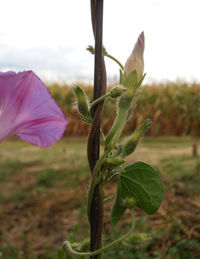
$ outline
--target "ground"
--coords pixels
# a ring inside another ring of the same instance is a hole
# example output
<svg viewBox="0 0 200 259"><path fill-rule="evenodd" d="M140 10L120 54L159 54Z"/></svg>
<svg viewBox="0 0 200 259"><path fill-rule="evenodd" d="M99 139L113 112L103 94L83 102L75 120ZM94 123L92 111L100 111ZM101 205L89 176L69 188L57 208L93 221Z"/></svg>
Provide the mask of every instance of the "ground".
<svg viewBox="0 0 200 259"><path fill-rule="evenodd" d="M56 252L65 239L75 237L79 240L87 237L88 231L88 225L85 213L87 190L87 186L90 180L90 175L86 158L86 138L65 139L46 149L38 148L15 138L2 142L0 148L0 258L21 259L39 259L56 258ZM134 210L137 221L136 232L150 233L153 238L149 241L129 249L118 246L105 253L105 258L128 259L136 258L141 259L149 258L170 259L183 258L187 259L200 258L199 244L200 240L200 156L192 156L192 144L199 142L191 138L145 138L140 143L135 153L127 158L127 163L134 161L143 161L154 166L163 179L165 190L164 200L160 209L156 214L149 216L139 209ZM130 221L128 213L124 215L121 221L114 230L110 223L109 212L113 199L105 204L105 237L107 242L127 231ZM113 195L116 185L106 188L106 195Z"/></svg>

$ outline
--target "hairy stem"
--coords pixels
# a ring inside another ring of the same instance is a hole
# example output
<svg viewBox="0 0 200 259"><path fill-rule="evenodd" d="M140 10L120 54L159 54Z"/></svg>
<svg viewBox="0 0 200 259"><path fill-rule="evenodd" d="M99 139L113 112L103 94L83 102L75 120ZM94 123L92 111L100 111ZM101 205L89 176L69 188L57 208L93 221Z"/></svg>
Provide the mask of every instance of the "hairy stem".
<svg viewBox="0 0 200 259"><path fill-rule="evenodd" d="M126 123L128 113L126 109L119 109L115 120L113 125L108 134L106 137L105 142L105 146L108 146L113 143L116 144L117 140L118 140L117 137L119 138L123 130ZM116 138L115 136L116 134Z"/></svg>
<svg viewBox="0 0 200 259"><path fill-rule="evenodd" d="M94 101L92 103L90 107L90 111L92 112L92 111L96 105L102 101L111 94L109 93L106 94L100 97Z"/></svg>
<svg viewBox="0 0 200 259"><path fill-rule="evenodd" d="M100 169L103 163L106 158L106 157L110 152L112 149L112 147L109 147L100 158L97 162L96 164L93 172L92 179L89 190L88 194L88 198L87 213L89 222L90 222L90 218L91 218L90 214L92 201L94 190L96 183L97 177Z"/></svg>
<svg viewBox="0 0 200 259"><path fill-rule="evenodd" d="M106 52L105 56L111 59L117 63L120 67L123 71L124 69L124 68L120 61L111 55L107 53Z"/></svg>

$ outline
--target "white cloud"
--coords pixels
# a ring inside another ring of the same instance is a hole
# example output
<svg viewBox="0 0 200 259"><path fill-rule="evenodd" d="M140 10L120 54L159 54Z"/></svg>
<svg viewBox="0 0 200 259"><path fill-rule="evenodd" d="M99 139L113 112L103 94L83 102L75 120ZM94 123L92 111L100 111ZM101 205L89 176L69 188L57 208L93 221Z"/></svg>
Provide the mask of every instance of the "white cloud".
<svg viewBox="0 0 200 259"><path fill-rule="evenodd" d="M0 28L0 70L11 69L18 70L29 69L33 69L43 76L48 74L47 78L65 78L92 77L93 73L93 57L84 50L88 44L93 44L93 38L90 17L90 10L89 1L77 0L72 1L66 0L27 0L7 0L1 2L1 9L0 24L4 24ZM139 33L144 29L146 38L145 61L145 70L147 73L147 78L162 79L176 79L176 77L189 79L195 78L199 81L200 53L200 37L198 32L200 4L199 0L159 0L142 0L138 1L126 0L110 0L104 2L104 43L107 49L112 54L120 59L124 63L131 51ZM118 74L118 67L111 62L107 60L107 65L108 75L111 76Z"/></svg>

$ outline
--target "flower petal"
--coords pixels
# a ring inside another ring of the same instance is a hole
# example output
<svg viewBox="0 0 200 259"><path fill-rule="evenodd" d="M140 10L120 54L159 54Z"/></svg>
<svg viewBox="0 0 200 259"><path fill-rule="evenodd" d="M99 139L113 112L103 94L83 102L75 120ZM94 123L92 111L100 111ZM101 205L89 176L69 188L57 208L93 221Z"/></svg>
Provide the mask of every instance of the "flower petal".
<svg viewBox="0 0 200 259"><path fill-rule="evenodd" d="M67 123L67 121L64 115L56 103L51 96L48 90L39 78L31 71L26 71L15 74L17 73L12 72L0 73L0 141L4 140L4 139L13 135L18 135L24 140L36 145L44 147L54 144L55 141L61 138L65 130Z"/></svg>

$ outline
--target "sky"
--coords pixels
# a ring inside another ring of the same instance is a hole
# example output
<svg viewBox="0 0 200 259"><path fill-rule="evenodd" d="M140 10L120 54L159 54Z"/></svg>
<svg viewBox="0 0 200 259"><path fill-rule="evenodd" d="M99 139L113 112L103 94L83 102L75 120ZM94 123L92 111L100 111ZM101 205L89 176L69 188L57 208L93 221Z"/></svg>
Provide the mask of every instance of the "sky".
<svg viewBox="0 0 200 259"><path fill-rule="evenodd" d="M94 57L85 49L89 45L94 45L94 41L92 31L90 13L90 0L0 0L1 11L0 20L0 71L15 70L13 71L34 70L44 81L77 81L81 80L90 81L93 79L94 63ZM191 82L195 81L200 82L200 35L199 31L200 19L199 11L200 9L200 0L195 0L104 0L104 15L103 38L104 45L109 53L118 58L123 65L130 54L139 35L143 30L145 34L145 51L144 55L146 78L146 82L160 82L168 80L172 81L179 80ZM110 80L117 80L120 68L116 64L106 58L107 75Z"/></svg>

